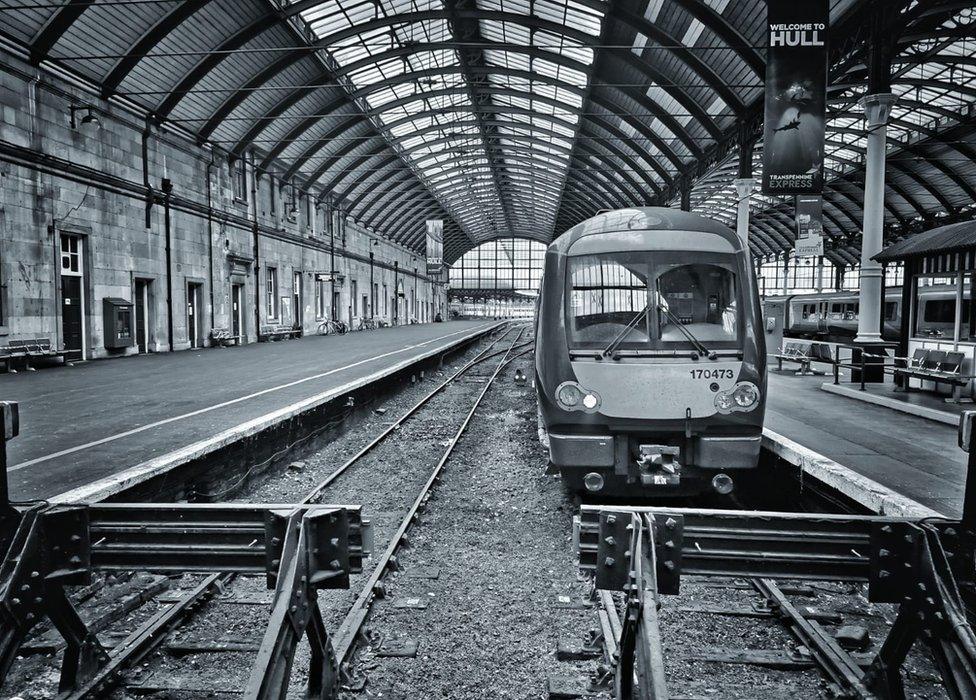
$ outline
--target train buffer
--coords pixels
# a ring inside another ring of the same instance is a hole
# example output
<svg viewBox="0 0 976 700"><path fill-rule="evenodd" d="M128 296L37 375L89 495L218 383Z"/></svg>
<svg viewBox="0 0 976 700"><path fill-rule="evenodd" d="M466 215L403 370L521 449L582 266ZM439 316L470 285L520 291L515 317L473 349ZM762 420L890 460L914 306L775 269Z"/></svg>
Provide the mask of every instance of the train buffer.
<svg viewBox="0 0 976 700"><path fill-rule="evenodd" d="M244 693L244 698L284 698L297 643L307 634L312 647L309 689L311 697L332 697L337 693L338 677L330 641L317 602L317 589L349 587L349 575L360 572L371 547L370 529L358 506L339 505L214 503L147 503L11 504L7 496L5 442L17 434L17 405L0 401L5 430L0 445L3 472L0 476L0 546L4 555L0 568L0 679L4 678L28 634L38 625L48 620L65 640L59 688L71 696L99 696L113 679L112 658L82 620L67 594L66 586L85 585L96 572L140 571L209 574L187 597L202 596L221 573L264 575L274 594L271 615ZM150 636L162 627L147 627L145 634ZM133 639L131 644L143 644L146 639Z"/></svg>
<svg viewBox="0 0 976 700"><path fill-rule="evenodd" d="M788 615L792 607L775 586L778 579L866 582L870 602L898 604L898 615L870 664L865 669L821 629L796 613L790 627L816 659L842 697L904 698L900 667L914 644L925 643L941 674L950 698L976 698L976 569L974 565L976 538L976 411L969 411L960 424L960 444L970 451L966 493L962 519L916 519L861 515L742 511L682 508L582 505L576 537L581 569L592 574L599 591L624 591L626 603L612 658L617 697L667 698L667 689L657 611L659 596L679 594L682 575L745 578Z"/></svg>

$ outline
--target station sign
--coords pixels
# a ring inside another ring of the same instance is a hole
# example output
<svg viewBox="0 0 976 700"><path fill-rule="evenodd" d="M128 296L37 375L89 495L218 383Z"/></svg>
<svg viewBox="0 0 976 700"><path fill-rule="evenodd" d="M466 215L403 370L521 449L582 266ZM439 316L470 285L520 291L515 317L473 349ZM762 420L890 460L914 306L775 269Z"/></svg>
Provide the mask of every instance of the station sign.
<svg viewBox="0 0 976 700"><path fill-rule="evenodd" d="M430 278L439 278L443 264L443 220L437 219L426 220L426 250L427 276Z"/></svg>
<svg viewBox="0 0 976 700"><path fill-rule="evenodd" d="M823 184L827 68L828 64L827 43L829 28L829 0L767 0L767 65L766 70L762 192L771 195L794 194L822 194Z"/></svg>
<svg viewBox="0 0 976 700"><path fill-rule="evenodd" d="M795 207L796 217L796 236L794 250L795 258L817 257L824 254L823 224L823 200L821 195L797 195Z"/></svg>

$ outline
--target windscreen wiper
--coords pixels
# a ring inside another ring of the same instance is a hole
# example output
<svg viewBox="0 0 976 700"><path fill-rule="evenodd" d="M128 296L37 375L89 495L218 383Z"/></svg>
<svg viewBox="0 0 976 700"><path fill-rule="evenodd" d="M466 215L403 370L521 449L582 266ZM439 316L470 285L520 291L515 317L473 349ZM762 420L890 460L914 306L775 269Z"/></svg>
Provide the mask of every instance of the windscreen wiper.
<svg viewBox="0 0 976 700"><path fill-rule="evenodd" d="M640 319L646 315L649 307L649 303L644 306L642 310L633 317L624 328L600 354L604 357L608 356L613 352L623 339L636 325Z"/></svg>
<svg viewBox="0 0 976 700"><path fill-rule="evenodd" d="M698 338L693 335L665 304L658 304L659 310L663 311L668 318L695 347L700 354L713 360L717 359L717 355L714 351L710 351Z"/></svg>

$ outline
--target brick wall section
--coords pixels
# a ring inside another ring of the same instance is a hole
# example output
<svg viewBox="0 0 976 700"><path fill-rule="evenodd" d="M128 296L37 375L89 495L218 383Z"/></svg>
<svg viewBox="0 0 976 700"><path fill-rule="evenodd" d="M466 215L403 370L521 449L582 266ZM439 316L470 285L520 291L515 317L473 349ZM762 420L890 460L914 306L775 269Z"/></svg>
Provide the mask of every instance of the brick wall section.
<svg viewBox="0 0 976 700"><path fill-rule="evenodd" d="M235 197L228 158L154 126L147 130L139 116L99 100L50 74L39 73L12 56L0 56L0 342L44 336L63 348L60 247L63 233L81 238L83 249L84 323L88 358L138 352L135 346L119 351L104 348L103 298L134 300L137 280L149 281L148 335L150 351L190 348L187 304L189 284L199 284L198 324L207 345L211 328L231 328L232 284L243 284L244 335L253 343L262 325L301 325L305 333L314 333L320 321L332 315L332 286L328 281L330 270L330 221L335 228L336 316L346 321L372 316L391 322L427 321L447 307L443 288L426 280L424 258L330 212L321 204L310 209L303 194L298 200L298 217L286 216L290 193L266 175L256 177L248 166L246 199ZM70 124L70 105L93 105L101 127L90 131ZM267 288L268 268L277 269L278 317L268 318ZM167 272L164 179L171 181L169 237L171 263ZM295 273L301 273L301 313L293 307ZM378 299L371 310L370 268ZM324 297L324 310L317 304L316 285ZM171 307L173 338L167 335ZM172 300L167 304L168 281L172 286ZM404 294L396 301L397 286Z"/></svg>

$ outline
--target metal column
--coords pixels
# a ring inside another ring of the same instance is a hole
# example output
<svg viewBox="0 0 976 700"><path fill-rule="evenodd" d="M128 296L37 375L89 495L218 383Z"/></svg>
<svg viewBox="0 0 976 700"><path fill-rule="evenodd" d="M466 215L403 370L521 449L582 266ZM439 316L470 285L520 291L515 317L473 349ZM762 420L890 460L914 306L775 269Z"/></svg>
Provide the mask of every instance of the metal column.
<svg viewBox="0 0 976 700"><path fill-rule="evenodd" d="M859 102L864 107L867 135L863 232L861 255L858 329L855 343L878 343L882 341L880 324L881 312L881 265L872 258L881 251L883 243L886 125L896 98L892 93L881 93L864 96Z"/></svg>

